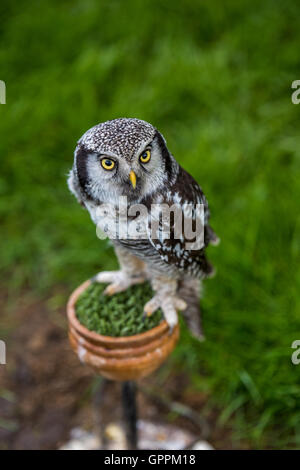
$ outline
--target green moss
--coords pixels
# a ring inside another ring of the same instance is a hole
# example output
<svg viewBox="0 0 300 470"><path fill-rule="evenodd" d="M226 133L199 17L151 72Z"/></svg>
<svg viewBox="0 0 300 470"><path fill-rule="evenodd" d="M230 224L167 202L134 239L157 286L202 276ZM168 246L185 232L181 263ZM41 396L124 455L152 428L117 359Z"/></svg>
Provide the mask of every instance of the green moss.
<svg viewBox="0 0 300 470"><path fill-rule="evenodd" d="M76 304L76 315L80 323L90 330L103 335L115 337L129 336L144 332L153 328L159 324L162 320L162 314L161 310L156 311L153 315L143 320L142 316L145 303L153 296L153 292L149 283L133 286L123 292L110 296L103 295L106 284L92 283L79 297Z"/></svg>

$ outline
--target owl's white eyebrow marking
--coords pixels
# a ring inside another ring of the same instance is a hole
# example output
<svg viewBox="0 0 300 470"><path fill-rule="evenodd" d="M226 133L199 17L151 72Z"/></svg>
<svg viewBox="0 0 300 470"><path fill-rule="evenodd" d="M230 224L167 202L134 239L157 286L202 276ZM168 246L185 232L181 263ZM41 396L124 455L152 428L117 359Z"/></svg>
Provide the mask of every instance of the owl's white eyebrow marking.
<svg viewBox="0 0 300 470"><path fill-rule="evenodd" d="M107 157L113 158L117 160L119 159L119 156L115 153L111 151L105 151L107 152L102 152L96 155L100 157L100 159Z"/></svg>

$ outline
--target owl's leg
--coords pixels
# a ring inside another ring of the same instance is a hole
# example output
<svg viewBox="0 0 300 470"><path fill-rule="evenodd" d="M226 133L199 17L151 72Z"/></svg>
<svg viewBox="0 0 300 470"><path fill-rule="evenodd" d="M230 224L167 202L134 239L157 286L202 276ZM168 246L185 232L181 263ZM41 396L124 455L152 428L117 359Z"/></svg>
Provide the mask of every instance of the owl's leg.
<svg viewBox="0 0 300 470"><path fill-rule="evenodd" d="M117 271L106 271L100 272L92 278L92 280L100 283L109 283L103 293L109 295L124 291L129 287L136 284L143 283L146 279L145 266L144 262L133 255L123 248L116 246L115 249L121 269Z"/></svg>
<svg viewBox="0 0 300 470"><path fill-rule="evenodd" d="M149 301L148 301L144 307L144 316L148 316L155 312L158 308L162 309L164 316L171 329L172 330L178 321L177 310L185 310L187 306L186 302L180 298L176 295L177 289L177 281L163 276L158 276L151 279L152 287L155 292L154 297Z"/></svg>

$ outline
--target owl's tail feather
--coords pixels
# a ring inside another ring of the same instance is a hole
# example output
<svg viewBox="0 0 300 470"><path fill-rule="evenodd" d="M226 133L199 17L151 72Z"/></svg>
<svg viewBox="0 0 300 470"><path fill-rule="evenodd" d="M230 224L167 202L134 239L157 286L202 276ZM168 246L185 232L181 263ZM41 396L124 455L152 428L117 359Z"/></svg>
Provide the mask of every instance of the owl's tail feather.
<svg viewBox="0 0 300 470"><path fill-rule="evenodd" d="M201 314L200 305L201 283L198 279L190 279L188 280L180 280L178 286L178 296L186 302L188 306L186 310L182 312L182 314L189 329L194 337L201 341L205 339L202 328Z"/></svg>
<svg viewBox="0 0 300 470"><path fill-rule="evenodd" d="M209 224L205 226L204 236L205 246L206 246L209 244L216 246L219 245L220 241L220 239Z"/></svg>

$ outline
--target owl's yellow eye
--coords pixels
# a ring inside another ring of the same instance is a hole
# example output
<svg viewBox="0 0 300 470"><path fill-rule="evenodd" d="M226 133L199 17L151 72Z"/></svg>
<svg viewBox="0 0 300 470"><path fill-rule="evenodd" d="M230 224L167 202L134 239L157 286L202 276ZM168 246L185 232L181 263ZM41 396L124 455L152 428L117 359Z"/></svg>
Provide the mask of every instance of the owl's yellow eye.
<svg viewBox="0 0 300 470"><path fill-rule="evenodd" d="M106 170L112 170L115 166L115 162L112 160L107 158L103 158L101 161L101 163L102 167Z"/></svg>
<svg viewBox="0 0 300 470"><path fill-rule="evenodd" d="M151 153L150 150L146 150L140 155L139 159L140 158L141 163L147 163L149 162L151 157Z"/></svg>

